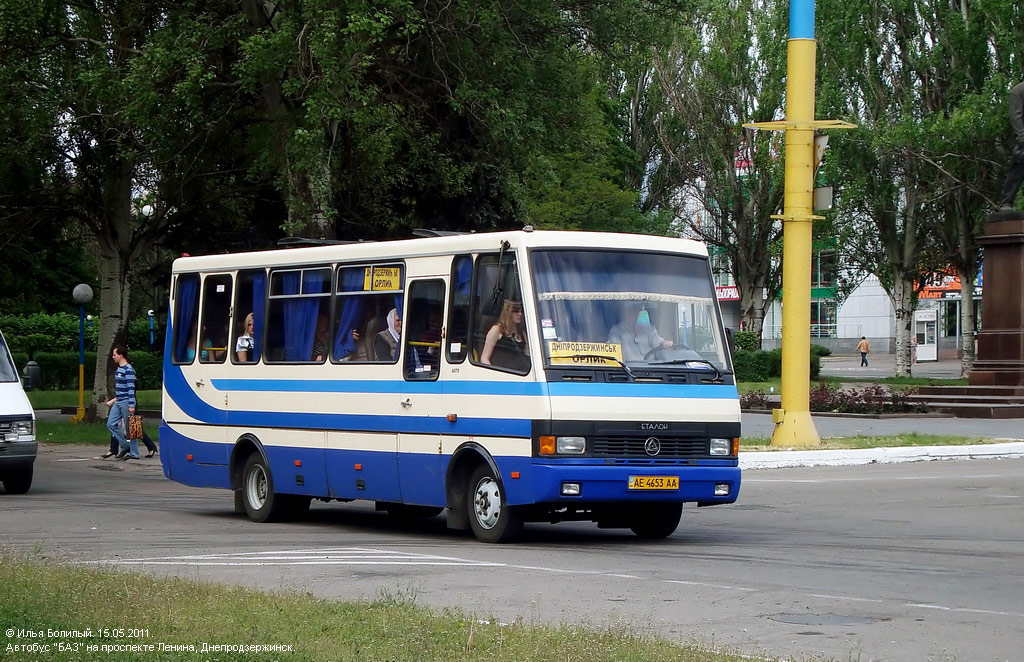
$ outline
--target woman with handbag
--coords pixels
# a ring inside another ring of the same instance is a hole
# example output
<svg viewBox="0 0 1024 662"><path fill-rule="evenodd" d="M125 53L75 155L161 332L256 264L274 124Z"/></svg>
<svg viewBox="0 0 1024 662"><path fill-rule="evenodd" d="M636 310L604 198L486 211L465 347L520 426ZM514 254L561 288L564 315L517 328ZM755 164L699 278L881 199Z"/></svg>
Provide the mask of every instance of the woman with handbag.
<svg viewBox="0 0 1024 662"><path fill-rule="evenodd" d="M117 345L112 349L111 360L118 365L115 375L115 397L107 401L110 411L108 416L107 427L110 432L117 440L119 447L118 460L139 459L137 438L132 438L129 443L121 429L122 421L127 421L131 415L135 414L136 400L135 390L136 378L134 369L129 362L127 356L127 349L121 345Z"/></svg>

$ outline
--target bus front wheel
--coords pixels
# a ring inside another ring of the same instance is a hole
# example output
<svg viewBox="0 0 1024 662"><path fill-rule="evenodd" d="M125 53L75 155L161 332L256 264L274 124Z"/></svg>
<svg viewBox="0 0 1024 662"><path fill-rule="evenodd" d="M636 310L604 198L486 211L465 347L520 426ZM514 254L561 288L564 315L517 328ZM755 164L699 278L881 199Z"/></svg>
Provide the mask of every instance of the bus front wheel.
<svg viewBox="0 0 1024 662"><path fill-rule="evenodd" d="M470 501L468 505L470 526L475 537L482 542L493 543L509 542L517 537L522 528L523 521L521 515L512 507L508 505L502 486L489 466L483 464L473 472L468 484L468 497Z"/></svg>
<svg viewBox="0 0 1024 662"><path fill-rule="evenodd" d="M247 458L244 466L242 476L242 500L246 514L252 520L256 522L270 522L282 520L287 511L287 500L284 495L275 494L271 473L263 457L258 453L254 453Z"/></svg>
<svg viewBox="0 0 1024 662"><path fill-rule="evenodd" d="M648 539L657 539L664 538L672 534L679 525L682 509L682 502L678 503L659 503L640 506L641 513L635 517L630 528L638 537Z"/></svg>

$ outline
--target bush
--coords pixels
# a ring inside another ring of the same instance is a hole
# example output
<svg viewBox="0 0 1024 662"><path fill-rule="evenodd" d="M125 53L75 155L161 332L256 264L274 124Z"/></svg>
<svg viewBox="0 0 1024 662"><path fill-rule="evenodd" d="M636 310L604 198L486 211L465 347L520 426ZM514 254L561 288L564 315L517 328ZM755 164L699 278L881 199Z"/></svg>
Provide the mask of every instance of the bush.
<svg viewBox="0 0 1024 662"><path fill-rule="evenodd" d="M737 381L750 382L762 382L777 377L781 377L782 367L782 353L781 348L769 351L760 350L750 351L737 351L733 357ZM812 354L810 358L810 379L817 379L820 374L820 357Z"/></svg>
<svg viewBox="0 0 1024 662"><path fill-rule="evenodd" d="M750 351L754 351L758 350L760 345L758 336L755 332L747 331L739 331L734 334L734 343L736 350Z"/></svg>
<svg viewBox="0 0 1024 662"><path fill-rule="evenodd" d="M762 410L769 409L770 405L767 394L762 389L754 389L740 396L740 401L741 409L755 409Z"/></svg>
<svg viewBox="0 0 1024 662"><path fill-rule="evenodd" d="M832 350L829 348L821 345L815 344L811 344L810 347L811 355L821 357L829 356L832 354Z"/></svg>
<svg viewBox="0 0 1024 662"><path fill-rule="evenodd" d="M844 413L898 413L919 412L927 410L924 405L908 402L908 396L917 393L916 388L903 391L891 391L879 385L869 385L862 388L841 389L832 385L822 383L810 390L809 405L810 411Z"/></svg>
<svg viewBox="0 0 1024 662"><path fill-rule="evenodd" d="M42 379L41 390L76 390L78 386L78 375L79 357L78 352L36 352L34 359L39 365ZM162 385L162 357L158 354L146 352L128 352L137 374L137 390L159 389ZM96 352L85 352L84 389L93 390L96 356ZM20 375L29 359L28 353L23 352L11 352Z"/></svg>

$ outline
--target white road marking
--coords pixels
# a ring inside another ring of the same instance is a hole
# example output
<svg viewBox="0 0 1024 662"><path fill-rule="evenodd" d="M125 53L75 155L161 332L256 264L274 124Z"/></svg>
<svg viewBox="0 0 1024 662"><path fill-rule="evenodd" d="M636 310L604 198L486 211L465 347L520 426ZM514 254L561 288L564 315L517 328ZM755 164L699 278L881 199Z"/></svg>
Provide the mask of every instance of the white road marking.
<svg viewBox="0 0 1024 662"><path fill-rule="evenodd" d="M599 576L636 581L652 581L647 578L630 574L609 573L592 570L520 565L447 556L424 554L393 549L380 549L356 547L322 549L268 550L214 554L199 554L131 559L112 559L77 562L84 565L159 566L228 567L346 565L379 566L429 566L496 567L530 571ZM923 603L902 603L903 608L911 608L1020 618L1024 618L1023 613L966 608ZM766 592L774 589L739 586L687 580L659 580L663 583L744 592ZM846 602L859 602L881 604L891 601L832 594L800 593L803 597Z"/></svg>
<svg viewBox="0 0 1024 662"><path fill-rule="evenodd" d="M723 585L692 581L674 580L662 580L666 583L715 588L748 592L755 592L758 590L752 588L731 586L729 585Z"/></svg>
<svg viewBox="0 0 1024 662"><path fill-rule="evenodd" d="M1007 478L1016 477L1018 475L986 474L984 475L962 475L940 476L905 476L901 477L883 476L852 478L797 479L776 479L744 478L742 483L809 483L813 484L822 483L865 482L917 481L922 480L949 480Z"/></svg>
<svg viewBox="0 0 1024 662"><path fill-rule="evenodd" d="M189 555L135 559L115 559L87 562L91 564L132 565L236 566L313 565L402 565L416 566L421 565L440 566L503 566L507 564L399 551L362 548L338 548L336 549L261 551L217 554Z"/></svg>

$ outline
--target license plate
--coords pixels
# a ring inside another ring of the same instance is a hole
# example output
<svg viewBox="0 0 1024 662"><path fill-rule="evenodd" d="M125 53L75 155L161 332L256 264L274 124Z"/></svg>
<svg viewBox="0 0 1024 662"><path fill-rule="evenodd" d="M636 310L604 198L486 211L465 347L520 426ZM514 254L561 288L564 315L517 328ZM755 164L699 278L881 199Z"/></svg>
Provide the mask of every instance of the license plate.
<svg viewBox="0 0 1024 662"><path fill-rule="evenodd" d="M629 476L628 485L628 490L679 490L679 480L678 476Z"/></svg>

